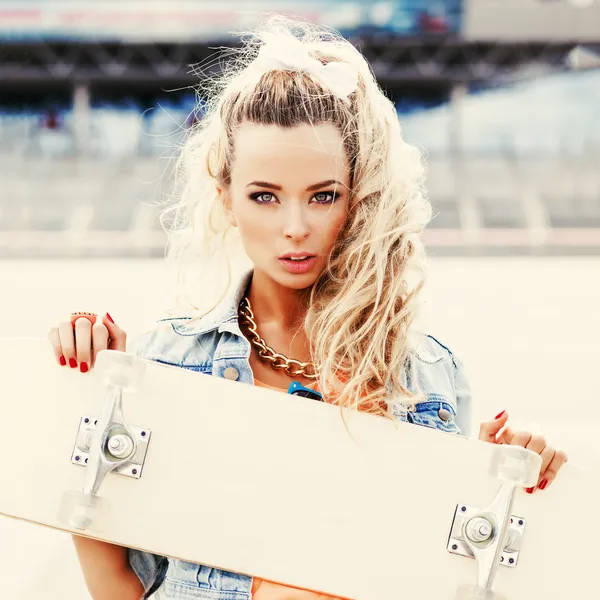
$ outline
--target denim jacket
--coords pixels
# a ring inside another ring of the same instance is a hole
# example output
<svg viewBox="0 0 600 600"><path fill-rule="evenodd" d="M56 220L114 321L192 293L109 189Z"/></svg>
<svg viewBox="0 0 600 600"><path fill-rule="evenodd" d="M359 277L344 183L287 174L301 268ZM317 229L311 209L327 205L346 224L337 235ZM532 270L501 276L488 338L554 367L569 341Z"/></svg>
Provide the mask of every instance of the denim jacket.
<svg viewBox="0 0 600 600"><path fill-rule="evenodd" d="M249 362L250 344L241 332L238 322L238 306L252 275L251 271L244 274L235 290L216 308L199 320L190 323L190 316L160 319L152 328L137 339L131 352L146 359L238 381L242 383L253 384L254 380ZM388 402L392 415L401 420L453 434L471 436L471 396L470 389L462 364L449 348L429 335L414 332L410 355L414 360L412 372L427 400L416 404L394 401ZM158 590L161 598L180 599L246 600L251 598L252 578L218 569L129 549L129 562L145 588L144 598L148 598ZM403 375L405 385L412 390L410 369Z"/></svg>

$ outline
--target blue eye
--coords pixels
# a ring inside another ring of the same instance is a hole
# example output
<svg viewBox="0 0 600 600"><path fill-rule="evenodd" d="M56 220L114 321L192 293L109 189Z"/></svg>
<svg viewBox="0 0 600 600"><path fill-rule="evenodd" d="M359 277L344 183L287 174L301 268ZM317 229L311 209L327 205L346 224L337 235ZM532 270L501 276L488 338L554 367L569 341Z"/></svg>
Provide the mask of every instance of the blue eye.
<svg viewBox="0 0 600 600"><path fill-rule="evenodd" d="M340 197L339 193L328 191L319 192L313 196L316 204L331 204ZM276 197L271 192L261 192L250 195L250 198L255 202L259 204L271 204L276 201Z"/></svg>
<svg viewBox="0 0 600 600"><path fill-rule="evenodd" d="M315 194L314 198L318 204L326 204L333 203L340 195L339 193L329 192L320 192Z"/></svg>
<svg viewBox="0 0 600 600"><path fill-rule="evenodd" d="M274 194L267 192L262 192L251 195L251 199L260 204L270 204L274 198ZM262 196L267 196L271 197L271 200L261 200L260 197Z"/></svg>

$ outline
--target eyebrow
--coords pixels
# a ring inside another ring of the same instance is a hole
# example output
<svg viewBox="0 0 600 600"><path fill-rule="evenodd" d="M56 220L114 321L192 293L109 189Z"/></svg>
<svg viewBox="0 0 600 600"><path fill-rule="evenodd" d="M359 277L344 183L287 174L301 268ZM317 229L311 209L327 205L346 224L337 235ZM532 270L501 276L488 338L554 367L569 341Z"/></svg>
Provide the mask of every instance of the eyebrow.
<svg viewBox="0 0 600 600"><path fill-rule="evenodd" d="M323 187L334 184L337 184L343 187L343 184L337 180L331 179L309 186L305 191L314 191ZM255 186L267 188L280 191L282 187L275 184L263 181L254 181L250 183L245 187Z"/></svg>

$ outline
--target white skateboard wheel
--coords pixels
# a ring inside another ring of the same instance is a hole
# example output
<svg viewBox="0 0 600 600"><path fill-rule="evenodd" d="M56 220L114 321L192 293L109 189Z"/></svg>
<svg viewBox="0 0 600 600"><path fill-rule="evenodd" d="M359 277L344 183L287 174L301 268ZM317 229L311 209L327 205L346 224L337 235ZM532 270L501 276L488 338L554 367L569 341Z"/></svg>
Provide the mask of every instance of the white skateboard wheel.
<svg viewBox="0 0 600 600"><path fill-rule="evenodd" d="M76 529L82 531L91 531L98 532L102 531L105 520L109 517L110 507L109 502L105 499L78 491L68 491L63 494L60 505L58 518L61 523L70 529Z"/></svg>
<svg viewBox="0 0 600 600"><path fill-rule="evenodd" d="M491 590L482 588L477 586L463 585L458 588L455 600L506 600L505 596Z"/></svg>
<svg viewBox="0 0 600 600"><path fill-rule="evenodd" d="M128 391L134 391L143 374L145 364L136 357L129 354L112 350L103 350L98 355L96 365L96 369L100 374L107 385L113 386Z"/></svg>
<svg viewBox="0 0 600 600"><path fill-rule="evenodd" d="M539 477L542 461L540 456L531 451L519 446L500 445L495 447L490 465L489 472L492 476L504 481L523 487L532 487L536 485Z"/></svg>

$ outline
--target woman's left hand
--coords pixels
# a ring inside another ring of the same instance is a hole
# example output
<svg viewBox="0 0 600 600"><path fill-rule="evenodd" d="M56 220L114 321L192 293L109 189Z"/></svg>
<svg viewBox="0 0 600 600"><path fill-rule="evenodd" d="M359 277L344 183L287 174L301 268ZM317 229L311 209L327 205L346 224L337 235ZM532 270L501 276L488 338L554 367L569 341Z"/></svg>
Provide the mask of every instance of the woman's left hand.
<svg viewBox="0 0 600 600"><path fill-rule="evenodd" d="M482 423L480 427L479 440L485 441L496 444L504 444L521 446L540 455L542 459L542 464L537 486L525 490L531 494L537 489L544 490L553 482L561 467L568 461L568 457L564 451L557 450L546 444L545 437L524 431L514 432L510 426L505 426L508 420L508 415L505 411L492 421ZM504 431L499 435L500 430L505 427Z"/></svg>

